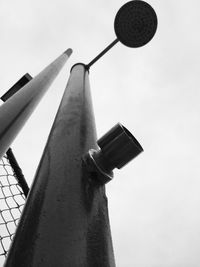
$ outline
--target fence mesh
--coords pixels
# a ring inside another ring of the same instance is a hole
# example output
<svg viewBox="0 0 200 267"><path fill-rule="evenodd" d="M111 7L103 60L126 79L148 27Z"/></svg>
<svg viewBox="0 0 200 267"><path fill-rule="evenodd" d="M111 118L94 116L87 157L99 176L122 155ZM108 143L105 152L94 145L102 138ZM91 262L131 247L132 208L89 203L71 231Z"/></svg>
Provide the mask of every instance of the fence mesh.
<svg viewBox="0 0 200 267"><path fill-rule="evenodd" d="M0 266L2 266L9 249L12 240L24 205L26 200L26 197L15 172L15 166L13 169L12 162L12 158L10 161L8 152L0 161Z"/></svg>

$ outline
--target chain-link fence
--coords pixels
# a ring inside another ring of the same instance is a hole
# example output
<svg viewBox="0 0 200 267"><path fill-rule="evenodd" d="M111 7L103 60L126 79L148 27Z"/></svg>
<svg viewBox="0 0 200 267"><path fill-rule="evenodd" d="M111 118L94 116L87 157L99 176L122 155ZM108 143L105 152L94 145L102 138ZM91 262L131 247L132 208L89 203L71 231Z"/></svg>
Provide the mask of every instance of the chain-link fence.
<svg viewBox="0 0 200 267"><path fill-rule="evenodd" d="M12 240L22 211L25 203L28 192L28 187L24 179L20 169L13 154L10 148L7 153L0 161L0 266L2 266L9 249Z"/></svg>

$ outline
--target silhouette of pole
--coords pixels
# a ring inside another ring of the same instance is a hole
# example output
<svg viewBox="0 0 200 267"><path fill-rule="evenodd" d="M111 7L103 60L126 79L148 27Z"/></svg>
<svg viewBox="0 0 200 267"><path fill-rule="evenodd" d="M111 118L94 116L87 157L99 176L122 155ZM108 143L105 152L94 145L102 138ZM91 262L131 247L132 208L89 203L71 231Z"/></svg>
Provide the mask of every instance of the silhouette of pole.
<svg viewBox="0 0 200 267"><path fill-rule="evenodd" d="M72 68L70 77L44 151L31 189L11 247L8 256L5 267L21 267L25 266L38 267L44 267L55 266L64 267L68 266L79 267L115 267L111 237L108 215L107 202L104 186L99 185L88 170L81 157L91 149L97 149L97 139L92 105L90 93L88 73L83 64L77 64Z"/></svg>
<svg viewBox="0 0 200 267"><path fill-rule="evenodd" d="M71 54L73 50L68 49L60 56L29 82L21 89L8 99L5 103L0 106L0 159L5 153L11 144L34 110L41 99L56 77L67 60Z"/></svg>

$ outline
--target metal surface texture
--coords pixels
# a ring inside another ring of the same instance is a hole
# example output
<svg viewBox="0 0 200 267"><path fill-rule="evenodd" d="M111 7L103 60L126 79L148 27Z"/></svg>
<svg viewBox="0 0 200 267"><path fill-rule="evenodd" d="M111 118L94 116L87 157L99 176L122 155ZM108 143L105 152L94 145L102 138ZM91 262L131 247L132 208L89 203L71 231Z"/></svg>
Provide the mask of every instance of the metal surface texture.
<svg viewBox="0 0 200 267"><path fill-rule="evenodd" d="M4 155L7 150L30 116L33 112L39 102L56 77L67 60L71 54L73 50L69 49L63 53L63 54L50 64L41 72L31 80L17 92L8 99L5 103L0 106L0 158Z"/></svg>
<svg viewBox="0 0 200 267"><path fill-rule="evenodd" d="M139 0L135 0L125 3L119 10L116 15L114 23L114 27L116 35L120 42L129 47L140 47L148 43L153 37L157 29L157 16L153 8L147 3L143 1Z"/></svg>
<svg viewBox="0 0 200 267"><path fill-rule="evenodd" d="M91 149L97 149L97 140L89 84L88 73L84 65L79 64L73 67L71 73L66 89L53 125L29 195L13 242L6 262L5 267L74 267L114 267L115 265L111 237L107 205L107 199L105 193L105 188L95 181L91 176L81 157Z"/></svg>

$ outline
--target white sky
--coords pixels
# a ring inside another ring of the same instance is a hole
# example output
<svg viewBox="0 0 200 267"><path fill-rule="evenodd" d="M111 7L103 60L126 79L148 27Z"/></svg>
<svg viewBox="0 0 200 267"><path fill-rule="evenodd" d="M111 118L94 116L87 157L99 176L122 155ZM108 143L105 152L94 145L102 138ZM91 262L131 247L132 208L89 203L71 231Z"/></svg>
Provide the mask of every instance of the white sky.
<svg viewBox="0 0 200 267"><path fill-rule="evenodd" d="M200 267L200 175L199 158L200 144L199 140L200 132L199 114L200 110L199 72L200 66L200 41L199 32L200 18L199 14L200 2L196 0L189 1L183 0L148 0L157 12L159 22L157 34L151 42L144 47L136 49L127 48L119 43L103 58L91 68L90 79L97 129L99 137L119 121L129 129L143 146L145 152L120 171L115 171L115 178L107 187L112 235L117 266L130 267ZM45 97L12 146L13 150L29 184L31 184L66 84L71 66L78 62L87 63L115 38L113 23L116 12L126 1L118 0L81 0L66 1L62 0L0 0L0 95L4 93L22 76L28 71L33 77L66 49L70 47L75 51Z"/></svg>

